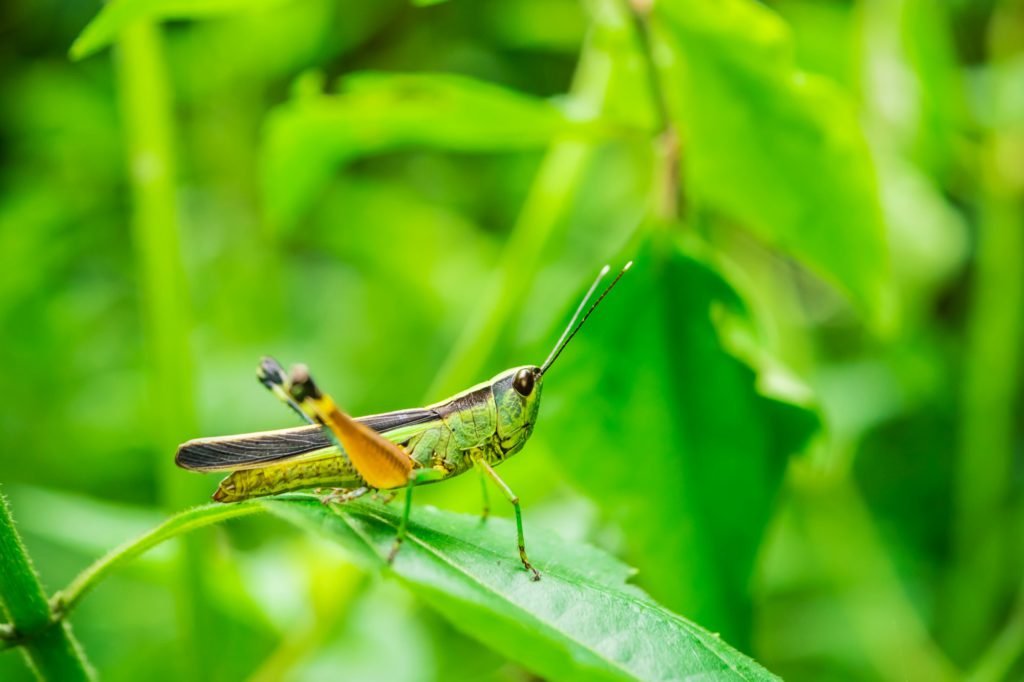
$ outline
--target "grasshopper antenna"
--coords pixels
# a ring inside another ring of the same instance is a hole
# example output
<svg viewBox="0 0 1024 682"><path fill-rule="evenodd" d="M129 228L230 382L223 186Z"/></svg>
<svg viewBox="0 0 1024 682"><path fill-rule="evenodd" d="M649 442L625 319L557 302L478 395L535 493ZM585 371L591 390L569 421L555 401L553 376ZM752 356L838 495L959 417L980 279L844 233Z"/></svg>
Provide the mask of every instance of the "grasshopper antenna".
<svg viewBox="0 0 1024 682"><path fill-rule="evenodd" d="M629 261L587 311L577 325L577 320L599 284L610 269L608 265L604 266L581 301L575 313L549 355L540 368L541 376L547 371L597 307L633 264L633 261Z"/></svg>

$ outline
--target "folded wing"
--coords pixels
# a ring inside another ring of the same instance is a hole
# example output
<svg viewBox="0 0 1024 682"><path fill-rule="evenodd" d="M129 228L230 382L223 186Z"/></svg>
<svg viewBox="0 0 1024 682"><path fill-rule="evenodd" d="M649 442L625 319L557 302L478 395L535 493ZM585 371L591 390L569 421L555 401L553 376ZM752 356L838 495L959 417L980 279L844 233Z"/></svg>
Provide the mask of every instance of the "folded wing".
<svg viewBox="0 0 1024 682"><path fill-rule="evenodd" d="M334 448L318 424L286 429L229 436L194 439L179 446L175 460L179 467L199 471L241 470L259 467L271 462L305 456ZM382 434L401 428L430 423L441 418L436 411L429 409L408 409L355 419Z"/></svg>

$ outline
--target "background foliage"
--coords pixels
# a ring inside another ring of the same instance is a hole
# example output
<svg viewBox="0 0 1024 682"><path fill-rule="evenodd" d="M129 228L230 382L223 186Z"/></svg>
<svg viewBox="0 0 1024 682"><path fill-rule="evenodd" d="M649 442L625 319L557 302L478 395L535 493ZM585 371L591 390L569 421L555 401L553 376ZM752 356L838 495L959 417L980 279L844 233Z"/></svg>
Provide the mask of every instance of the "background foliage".
<svg viewBox="0 0 1024 682"><path fill-rule="evenodd" d="M789 680L997 680L1023 677L1021 353L1024 345L1024 4L1017 0L773 0L660 0L650 7L611 0L500 0L417 7L395 0L346 4L326 0L43 2L12 1L1 8L0 357L4 357L0 481L48 593L65 585L94 558L176 510L205 501L216 481L174 468L174 446L189 437L283 427L295 421L251 379L261 354L305 362L352 413L371 413L433 401L515 364L541 360L595 270L633 258L637 265L549 376L541 421L528 448L500 471L524 502L527 527L597 544L639 570L632 582ZM423 585L407 591L328 542L267 516L254 515L154 550L95 590L72 616L73 630L104 679L321 679L520 680L531 674L497 642L501 629L465 633L437 614ZM422 490L418 502L469 513L479 510L478 482L468 477ZM30 677L17 654L0 653L0 679Z"/></svg>

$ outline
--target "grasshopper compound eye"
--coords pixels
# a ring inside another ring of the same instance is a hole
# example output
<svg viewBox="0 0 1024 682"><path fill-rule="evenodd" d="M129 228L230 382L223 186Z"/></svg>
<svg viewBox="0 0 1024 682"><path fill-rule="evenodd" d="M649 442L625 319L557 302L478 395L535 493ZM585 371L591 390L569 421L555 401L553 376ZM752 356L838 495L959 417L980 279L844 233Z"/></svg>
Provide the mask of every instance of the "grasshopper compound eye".
<svg viewBox="0 0 1024 682"><path fill-rule="evenodd" d="M513 382L513 387L521 396L526 397L533 391L535 382L534 372L531 369L525 368L519 371L515 376Z"/></svg>

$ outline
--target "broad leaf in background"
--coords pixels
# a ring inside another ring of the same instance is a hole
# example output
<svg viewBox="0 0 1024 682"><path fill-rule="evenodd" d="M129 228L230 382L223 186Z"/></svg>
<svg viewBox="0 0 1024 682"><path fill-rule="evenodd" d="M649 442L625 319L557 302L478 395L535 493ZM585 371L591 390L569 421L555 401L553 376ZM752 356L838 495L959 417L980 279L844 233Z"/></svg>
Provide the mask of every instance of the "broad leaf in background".
<svg viewBox="0 0 1024 682"><path fill-rule="evenodd" d="M362 73L342 78L339 94L300 92L293 100L277 108L268 119L262 160L268 216L273 224L287 224L295 220L341 166L361 156L398 149L430 148L468 152L514 151L539 148L572 125L552 103L479 80L447 74L404 74Z"/></svg>
<svg viewBox="0 0 1024 682"><path fill-rule="evenodd" d="M737 307L736 294L705 262L679 248L667 234L658 234L659 241L644 246L635 258L635 266L560 362L545 396L549 412L537 428L570 480L577 482L623 530L629 560L639 568L638 582L669 607L708 626L742 648L750 642L750 575L765 527L771 515L788 456L799 451L816 426L816 418L806 409L765 397L757 391L755 372L722 348L712 317L714 312ZM567 405L557 403L564 395L599 396ZM595 458L593 453L616 453L612 458Z"/></svg>
<svg viewBox="0 0 1024 682"><path fill-rule="evenodd" d="M425 602L460 629L540 675L555 680L677 680L697 677L702 680L777 680L775 676L704 629L658 605L639 589L625 583L633 571L613 558L591 547L571 545L534 527L527 530L531 558L544 577L533 583L523 569L515 549L515 528L508 520L492 518L483 526L478 517L448 513L420 506L414 510L408 538L392 567L400 580ZM351 503L339 514L309 496L288 496L265 501L264 506L277 515L318 532L346 547L356 560L371 567L382 566L398 527L400 504ZM401 643L395 643L394 655L401 655Z"/></svg>
<svg viewBox="0 0 1024 682"><path fill-rule="evenodd" d="M793 64L792 41L785 24L771 11L750 0L729 0L711 4L696 0L673 0L656 4L657 26L673 58L664 81L674 117L681 131L686 189L695 205L706 205L736 220L768 242L793 255L846 292L880 329L891 324L888 296L888 258L876 184L867 146L852 104L827 80L798 71Z"/></svg>
<svg viewBox="0 0 1024 682"><path fill-rule="evenodd" d="M137 21L146 20L185 19L209 17L246 11L251 12L270 8L292 1L288 0L113 0L105 5L99 13L82 31L70 48L71 59L82 59L109 45L124 28Z"/></svg>

